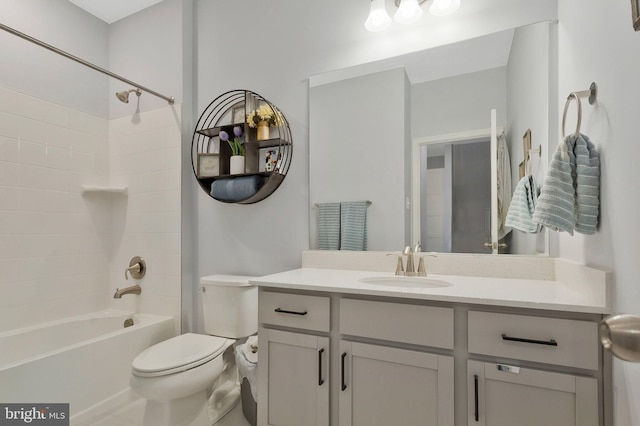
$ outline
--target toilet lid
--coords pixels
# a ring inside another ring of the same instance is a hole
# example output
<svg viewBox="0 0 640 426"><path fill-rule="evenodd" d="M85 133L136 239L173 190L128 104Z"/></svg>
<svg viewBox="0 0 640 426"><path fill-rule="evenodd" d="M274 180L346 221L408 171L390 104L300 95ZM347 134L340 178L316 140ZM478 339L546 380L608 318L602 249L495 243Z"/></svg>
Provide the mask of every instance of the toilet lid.
<svg viewBox="0 0 640 426"><path fill-rule="evenodd" d="M157 376L175 373L199 366L213 359L226 349L232 341L228 339L213 336L187 333L161 342L148 348L139 354L133 361L132 366L134 373L139 376Z"/></svg>

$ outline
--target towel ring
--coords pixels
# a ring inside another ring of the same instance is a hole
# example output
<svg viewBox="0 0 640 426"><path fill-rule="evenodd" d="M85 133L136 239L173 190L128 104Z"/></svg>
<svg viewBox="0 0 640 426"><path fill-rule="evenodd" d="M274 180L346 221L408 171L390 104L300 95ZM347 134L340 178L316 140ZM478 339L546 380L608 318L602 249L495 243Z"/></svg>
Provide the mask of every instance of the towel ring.
<svg viewBox="0 0 640 426"><path fill-rule="evenodd" d="M584 97L588 96L589 103L593 105L596 99L597 95L597 85L593 82L592 82L589 89L584 91L572 92L568 95L565 105L563 113L562 126L562 138L566 137L565 136L565 129L566 117L569 105L572 99L575 99L577 104L577 111L578 113L576 130L574 134L575 137L578 137L580 133L581 122L582 116L582 109L581 104L580 97Z"/></svg>

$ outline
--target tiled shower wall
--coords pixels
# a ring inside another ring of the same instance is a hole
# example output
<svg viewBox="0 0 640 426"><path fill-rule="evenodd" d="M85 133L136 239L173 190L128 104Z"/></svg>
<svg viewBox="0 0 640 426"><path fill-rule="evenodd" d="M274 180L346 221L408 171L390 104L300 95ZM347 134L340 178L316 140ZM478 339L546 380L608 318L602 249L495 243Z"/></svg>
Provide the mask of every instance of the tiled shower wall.
<svg viewBox="0 0 640 426"><path fill-rule="evenodd" d="M181 111L179 104L116 119L110 121L110 175L112 185L128 187L129 195L113 204L111 240L110 293L111 307L130 309L147 313L171 315L175 318L176 331L179 335L181 264L181 197L180 190L181 168ZM133 285L135 280L125 280L124 272L131 258L136 255L144 257L147 265L147 274L139 282L142 288L142 297L127 295L117 300L111 297L117 288ZM130 106L135 110L135 102Z"/></svg>
<svg viewBox="0 0 640 426"><path fill-rule="evenodd" d="M170 107L109 121L0 87L0 332L112 307L179 316L180 294L180 202L179 107ZM134 284L124 280L124 270L132 255L140 255L148 259L149 273L142 281L143 295L129 296L117 301L112 298L115 288ZM84 185L109 186L117 185L128 186L129 195L81 192Z"/></svg>

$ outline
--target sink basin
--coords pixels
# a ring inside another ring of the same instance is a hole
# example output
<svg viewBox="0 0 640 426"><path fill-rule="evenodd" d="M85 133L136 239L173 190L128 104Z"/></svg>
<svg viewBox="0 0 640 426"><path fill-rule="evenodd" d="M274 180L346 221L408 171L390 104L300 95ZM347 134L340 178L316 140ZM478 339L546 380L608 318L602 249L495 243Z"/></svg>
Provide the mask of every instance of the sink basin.
<svg viewBox="0 0 640 426"><path fill-rule="evenodd" d="M451 286L451 283L426 277L412 276L397 276L380 276L368 277L360 279L360 282L377 285L398 287L419 288L439 288Z"/></svg>

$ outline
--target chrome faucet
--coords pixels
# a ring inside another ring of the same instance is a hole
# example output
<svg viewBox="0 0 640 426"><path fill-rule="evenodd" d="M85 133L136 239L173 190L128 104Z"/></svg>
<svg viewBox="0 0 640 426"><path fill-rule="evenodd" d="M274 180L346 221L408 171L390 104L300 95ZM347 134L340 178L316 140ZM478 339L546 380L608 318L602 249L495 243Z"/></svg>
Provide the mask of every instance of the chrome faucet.
<svg viewBox="0 0 640 426"><path fill-rule="evenodd" d="M414 262L413 251L413 250L410 246L406 246L403 251L403 255L407 255L407 259L405 271L405 275L410 276L414 276L416 275Z"/></svg>
<svg viewBox="0 0 640 426"><path fill-rule="evenodd" d="M130 294L135 294L137 295L141 294L141 288L138 284L133 286L128 287L121 289L116 289L116 291L113 297L116 299L120 299L123 295Z"/></svg>

